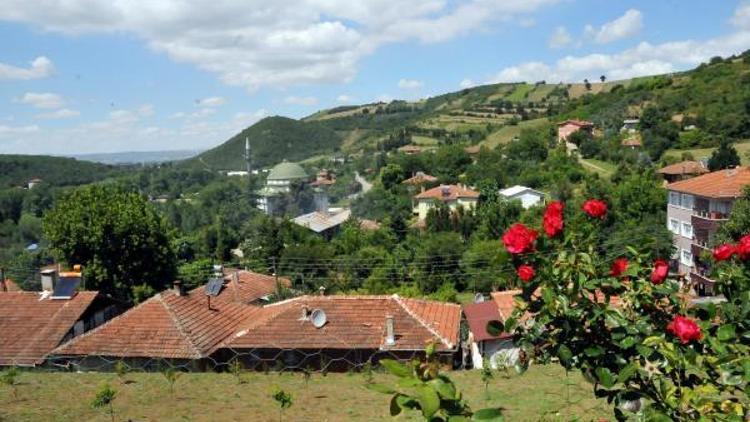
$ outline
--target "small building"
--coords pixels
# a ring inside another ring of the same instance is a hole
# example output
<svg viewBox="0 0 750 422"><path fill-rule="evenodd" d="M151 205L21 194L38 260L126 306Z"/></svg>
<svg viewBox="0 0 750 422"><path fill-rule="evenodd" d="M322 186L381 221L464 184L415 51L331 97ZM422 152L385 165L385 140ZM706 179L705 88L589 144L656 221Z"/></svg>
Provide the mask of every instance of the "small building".
<svg viewBox="0 0 750 422"><path fill-rule="evenodd" d="M42 179L38 178L31 178L27 183L27 187L28 189L32 189L37 186L40 185L43 181Z"/></svg>
<svg viewBox="0 0 750 422"><path fill-rule="evenodd" d="M331 239L339 230L342 224L349 220L351 216L351 209L333 209L326 212L315 211L310 213L299 216L291 220L295 224L309 229L327 239Z"/></svg>
<svg viewBox="0 0 750 422"><path fill-rule="evenodd" d="M415 186L420 186L426 184L433 183L437 182L438 178L427 174L421 171L417 171L412 177L405 180L400 183Z"/></svg>
<svg viewBox="0 0 750 422"><path fill-rule="evenodd" d="M461 310L459 305L434 301L403 298L396 296L303 296L263 307L265 315L257 319L248 319L226 342L223 361L238 355L247 369L279 366L290 370L307 368L343 371L361 366L367 362L376 363L383 358L409 360L423 356L427 344L435 342L437 354L445 366L453 366L459 347L459 333Z"/></svg>
<svg viewBox="0 0 750 422"><path fill-rule="evenodd" d="M466 147L465 146L464 150L466 153L473 156L479 154L481 150L481 145L474 145Z"/></svg>
<svg viewBox="0 0 750 422"><path fill-rule="evenodd" d="M416 145L406 145L399 148L397 150L408 155L412 155L421 153L422 152L422 148Z"/></svg>
<svg viewBox="0 0 750 422"><path fill-rule="evenodd" d="M497 327L501 327L505 320L514 312L514 301L513 297L521 293L519 289L499 292L491 292L492 300L484 301L463 306L464 315L469 329L469 334L467 342L470 352L472 367L476 369L483 368L485 360L489 362L492 369L497 369L503 366L511 366L517 363L520 349L514 344L511 333L506 333L501 329L495 332L488 330L490 323L496 324Z"/></svg>
<svg viewBox="0 0 750 422"><path fill-rule="evenodd" d="M226 176L231 177L247 177L250 173L247 171L228 171L227 173L226 171Z"/></svg>
<svg viewBox="0 0 750 422"><path fill-rule="evenodd" d="M637 132L639 124L639 119L627 119L623 120L623 125L620 129L620 133L628 133L632 134Z"/></svg>
<svg viewBox="0 0 750 422"><path fill-rule="evenodd" d="M380 229L381 227L381 223L376 220L364 219L359 219L359 226L361 230L368 231L376 231Z"/></svg>
<svg viewBox="0 0 750 422"><path fill-rule="evenodd" d="M658 170L657 173L661 174L667 183L671 183L692 178L704 174L709 173L709 170L703 161L684 161L666 166Z"/></svg>
<svg viewBox="0 0 750 422"><path fill-rule="evenodd" d="M621 143L622 146L627 148L634 149L640 148L642 147L642 143L640 138L636 136L632 136L623 140Z"/></svg>
<svg viewBox="0 0 750 422"><path fill-rule="evenodd" d="M579 120L567 120L558 124L558 139L561 143L567 141L568 137L575 133L579 131L585 131L588 135L593 136L593 131L594 125L592 122Z"/></svg>
<svg viewBox="0 0 750 422"><path fill-rule="evenodd" d="M49 272L42 275L44 290L40 292L23 291L10 280L3 280L0 284L0 366L33 366L42 365L49 354L57 347L67 341L81 336L112 318L122 310L122 304L95 291L78 291L82 280L80 272L55 273Z"/></svg>
<svg viewBox="0 0 750 422"><path fill-rule="evenodd" d="M499 191L500 196L510 201L517 200L521 202L524 209L530 208L539 204L543 204L546 196L543 192L527 187L519 185L516 185Z"/></svg>
<svg viewBox="0 0 750 422"><path fill-rule="evenodd" d="M429 210L433 208L438 201L443 202L453 211L460 207L467 209L472 209L476 207L480 194L462 185L441 185L420 193L413 197L413 213L418 215L419 220L424 220Z"/></svg>

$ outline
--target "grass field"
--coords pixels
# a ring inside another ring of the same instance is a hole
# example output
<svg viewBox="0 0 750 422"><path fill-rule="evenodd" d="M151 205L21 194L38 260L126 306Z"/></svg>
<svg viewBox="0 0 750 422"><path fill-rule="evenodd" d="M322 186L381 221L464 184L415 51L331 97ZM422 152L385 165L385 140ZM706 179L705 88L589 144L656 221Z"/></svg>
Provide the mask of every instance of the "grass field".
<svg viewBox="0 0 750 422"><path fill-rule="evenodd" d="M583 166L588 170L595 172L602 176L608 177L612 175L616 170L617 166L615 164L595 159L585 159L581 158L580 161Z"/></svg>
<svg viewBox="0 0 750 422"><path fill-rule="evenodd" d="M0 421L110 421L109 416L102 411L91 408L90 404L96 392L106 382L118 393L114 402L115 420L160 421L279 421L279 411L270 395L277 386L292 394L294 404L283 413L283 421L372 421L389 419L389 396L365 389L365 376L358 373L344 374L312 375L307 386L300 374L251 373L245 374L241 385L231 374L187 373L179 377L171 394L163 375L156 373L133 373L127 375L128 383L121 383L114 374L92 373L56 373L24 372L20 377L17 400L5 387L0 388ZM457 371L450 374L473 408L502 407L507 421L570 420L577 417L581 420L612 419L612 413L606 402L594 398L591 388L580 376L571 374L567 376L559 366L535 366L523 375L511 375L507 378L497 372L486 395L478 371ZM395 384L395 378L376 372L374 382ZM419 414L411 414L401 420L420 420Z"/></svg>
<svg viewBox="0 0 750 422"><path fill-rule="evenodd" d="M665 152L665 156L672 157L679 159L683 153L687 152L691 153L696 160L708 159L715 148L698 148L696 149L681 150L675 149L670 149ZM734 145L740 157L742 165L750 165L750 141L745 141L743 142L735 143Z"/></svg>
<svg viewBox="0 0 750 422"><path fill-rule="evenodd" d="M510 142L514 137L518 136L523 128L535 128L546 124L548 120L545 118L540 118L521 122L517 125L511 125L505 126L490 134L490 135L481 143L489 148L493 148L499 145Z"/></svg>

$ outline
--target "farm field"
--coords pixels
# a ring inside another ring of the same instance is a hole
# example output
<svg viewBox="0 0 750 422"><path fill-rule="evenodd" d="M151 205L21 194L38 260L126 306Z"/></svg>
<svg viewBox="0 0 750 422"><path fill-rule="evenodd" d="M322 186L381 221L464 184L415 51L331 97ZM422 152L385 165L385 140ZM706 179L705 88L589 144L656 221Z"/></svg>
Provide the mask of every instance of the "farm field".
<svg viewBox="0 0 750 422"><path fill-rule="evenodd" d="M698 148L694 149L670 149L665 152L665 157L672 157L679 159L683 153L687 152L691 153L696 160L708 159L715 148ZM734 145L740 157L742 165L750 165L750 145L750 141L746 141L742 142L736 143Z"/></svg>
<svg viewBox="0 0 750 422"><path fill-rule="evenodd" d="M292 394L293 404L282 416L283 421L373 421L389 419L389 396L366 389L364 375L359 373L330 373L325 377L314 373L306 386L302 374L244 373L242 385L230 374L200 373L185 373L177 381L172 395L164 378L160 373L132 373L127 375L128 383L122 383L114 373L59 373L25 372L20 375L17 400L6 388L0 389L0 421L67 421L71 420L110 421L109 415L90 406L95 393L106 382L117 392L114 404L115 420L162 421L245 421L279 421L279 409L270 396L277 386ZM562 368L550 365L531 367L527 373L506 378L496 371L486 396L478 371L457 371L449 374L474 409L496 406L503 407L506 420L519 421L612 419L612 412L605 401L594 399L590 385L577 375L566 376ZM375 372L374 382L395 384L395 378ZM415 413L399 419L420 420L420 415Z"/></svg>
<svg viewBox="0 0 750 422"><path fill-rule="evenodd" d="M505 126L489 135L486 140L481 143L489 148L493 148L499 145L510 142L514 137L518 136L523 128L535 128L543 125L549 121L545 118L540 118L521 122L517 125L511 125Z"/></svg>

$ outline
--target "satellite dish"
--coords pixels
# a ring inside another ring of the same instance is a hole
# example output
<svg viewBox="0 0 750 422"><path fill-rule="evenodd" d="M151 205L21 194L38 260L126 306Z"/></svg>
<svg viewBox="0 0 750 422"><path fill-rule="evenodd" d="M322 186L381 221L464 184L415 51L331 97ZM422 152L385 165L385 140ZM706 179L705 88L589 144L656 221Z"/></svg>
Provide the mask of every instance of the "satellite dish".
<svg viewBox="0 0 750 422"><path fill-rule="evenodd" d="M310 318L312 322L312 323L316 328L320 328L324 326L327 322L327 317L324 311L320 309L315 309L312 313Z"/></svg>
<svg viewBox="0 0 750 422"><path fill-rule="evenodd" d="M477 293L474 297L474 303L481 303L485 301L484 295L481 293Z"/></svg>

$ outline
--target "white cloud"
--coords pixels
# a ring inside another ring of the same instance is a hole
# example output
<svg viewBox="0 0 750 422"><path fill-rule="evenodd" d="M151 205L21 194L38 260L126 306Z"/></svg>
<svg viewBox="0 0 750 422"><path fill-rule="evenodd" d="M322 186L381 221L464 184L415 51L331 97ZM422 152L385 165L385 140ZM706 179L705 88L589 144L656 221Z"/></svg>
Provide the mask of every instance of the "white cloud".
<svg viewBox="0 0 750 422"><path fill-rule="evenodd" d="M0 80L4 79L17 80L28 80L45 78L53 74L55 69L51 60L41 55L32 61L29 68L18 67L7 64L0 63ZM3 13L1 10L0 15Z"/></svg>
<svg viewBox="0 0 750 422"><path fill-rule="evenodd" d="M736 8L735 12L730 21L734 26L741 29L750 30L750 1L744 1Z"/></svg>
<svg viewBox="0 0 750 422"><path fill-rule="evenodd" d="M557 49L562 48L571 44L573 40L570 34L567 29L563 26L558 26L555 30L550 37L548 41L548 46L553 49Z"/></svg>
<svg viewBox="0 0 750 422"><path fill-rule="evenodd" d="M142 117L146 117L153 116L155 113L154 106L150 104L146 104L139 106L135 111L138 116Z"/></svg>
<svg viewBox="0 0 750 422"><path fill-rule="evenodd" d="M288 104L304 106L312 106L317 104L318 102L317 98L310 96L303 97L297 96L289 96L284 99L284 103Z"/></svg>
<svg viewBox="0 0 750 422"><path fill-rule="evenodd" d="M591 54L583 56L567 56L552 64L540 62L528 62L503 69L490 79L490 83L546 80L548 82L578 82L585 78L597 78L604 73L610 81L660 73L666 73L695 66L717 55L726 56L739 53L750 48L750 31L739 31L732 34L702 41L687 40L654 44L643 42L632 48L613 54Z"/></svg>
<svg viewBox="0 0 750 422"><path fill-rule="evenodd" d="M524 28L528 28L533 27L536 23L536 21L532 18L524 18L519 21L519 26L523 27Z"/></svg>
<svg viewBox="0 0 750 422"><path fill-rule="evenodd" d="M637 35L643 27L642 18L642 13L635 9L628 9L625 14L614 20L606 23L597 29L590 25L587 25L584 32L586 36L594 40L596 43L603 44L631 37Z"/></svg>
<svg viewBox="0 0 750 422"><path fill-rule="evenodd" d="M471 88L475 86L477 86L476 85L473 80L466 78L468 79L464 79L459 83L459 87L463 89Z"/></svg>
<svg viewBox="0 0 750 422"><path fill-rule="evenodd" d="M421 88L424 84L423 82L419 80L409 79L400 79L398 82L398 86L400 89L404 89L409 90Z"/></svg>
<svg viewBox="0 0 750 422"><path fill-rule="evenodd" d="M352 103L354 100L355 99L351 96L346 94L342 94L338 96L337 95L336 101L340 103L345 103L343 104Z"/></svg>
<svg viewBox="0 0 750 422"><path fill-rule="evenodd" d="M222 105L226 103L226 98L217 96L196 100L197 105L205 107L217 107Z"/></svg>
<svg viewBox="0 0 750 422"><path fill-rule="evenodd" d="M20 98L13 100L16 102L32 106L36 108L47 109L53 109L62 107L65 103L64 99L60 95L52 93L39 93L27 92Z"/></svg>
<svg viewBox="0 0 750 422"><path fill-rule="evenodd" d="M63 108L47 113L43 113L35 115L35 119L48 120L64 119L76 117L80 115L80 111L68 109L67 108Z"/></svg>
<svg viewBox="0 0 750 422"><path fill-rule="evenodd" d="M260 87L320 83L339 83L351 80L356 73L359 61L385 44L413 40L427 43L444 41L476 31L493 30L504 24L511 25L513 18L527 18L529 14L560 0L468 0L464 2L450 2L443 0L411 0L408 6L389 0L306 0L259 0L251 2L197 0L177 2L155 0L146 2L74 0L39 3L26 0L6 0L0 10L0 20L32 24L44 30L71 34L94 33L130 33L143 40L153 50L165 54L175 61L189 63L217 75L225 84L242 86L252 91Z"/></svg>
<svg viewBox="0 0 750 422"><path fill-rule="evenodd" d="M14 136L16 135L27 134L39 131L39 127L35 125L23 126L14 126L16 127L10 126L0 125L0 137Z"/></svg>

